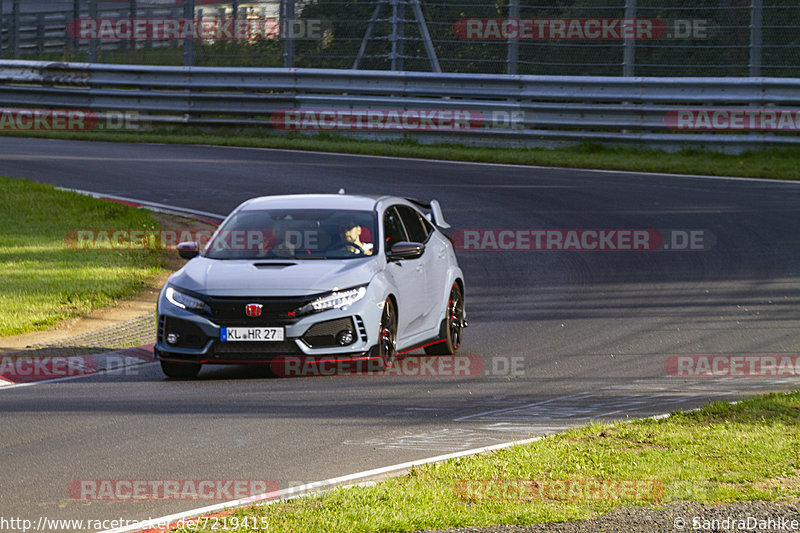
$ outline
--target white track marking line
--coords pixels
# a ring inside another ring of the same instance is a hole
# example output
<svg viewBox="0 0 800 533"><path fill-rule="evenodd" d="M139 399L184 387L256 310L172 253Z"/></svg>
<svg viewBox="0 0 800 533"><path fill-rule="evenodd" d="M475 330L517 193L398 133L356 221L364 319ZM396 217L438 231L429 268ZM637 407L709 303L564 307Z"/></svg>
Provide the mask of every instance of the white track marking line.
<svg viewBox="0 0 800 533"><path fill-rule="evenodd" d="M336 485L385 474L409 469L413 467L511 447L530 443L542 440L545 436L539 436L533 438L497 444L479 448L457 452L370 470L262 494L173 514L153 519L144 520L133 525L102 531L98 533L128 533L164 527L179 521L250 504L268 500L272 503L305 495L319 494ZM643 418L656 420L670 418L671 412ZM350 485L343 485L342 489L355 485L364 485L364 483L355 483ZM689 412L698 411L700 407L685 411ZM733 406L740 401L728 401Z"/></svg>
<svg viewBox="0 0 800 533"><path fill-rule="evenodd" d="M222 220L227 216L221 214L187 208L172 206L165 204L132 198L97 192L71 188L57 187L57 189L67 191L74 192L85 195L91 196L95 198L108 198L114 200L123 201L141 205L141 206L150 210L170 213L191 214L215 218Z"/></svg>
<svg viewBox="0 0 800 533"><path fill-rule="evenodd" d="M560 170L574 172L592 172L596 173L675 177L683 178L765 182L795 185L800 185L800 181L762 178L723 176L682 174L623 170L614 170L566 167L512 164L433 159L365 154L352 154L337 152L331 152L295 149L266 148L254 147L239 147L199 144L201 145L179 145L184 147L191 146L200 146L208 148L253 150L296 153L301 152L322 155L399 160L455 165L471 165L504 167L522 169L553 170ZM167 143L147 143L160 146L175 146Z"/></svg>
<svg viewBox="0 0 800 533"><path fill-rule="evenodd" d="M71 376L66 376L57 378L45 379L37 381L4 384L0 382L0 391L6 391L12 389L31 386L61 382L109 374L112 375L118 374L123 369L154 364L158 361L144 361L137 363L127 364L123 367L100 370L96 372Z"/></svg>
<svg viewBox="0 0 800 533"><path fill-rule="evenodd" d="M452 165L472 165L500 167L522 169L555 170L573 172L577 173L581 172L646 176L656 176L695 179L722 180L754 182L777 183L796 186L800 185L800 181L763 178L666 173L624 170L617 170L514 164L432 159L409 157L366 154L355 154L309 150L256 147L246 147L193 144L151 143L128 143L170 147L201 147L210 149L267 151L296 154L300 153L344 157L367 158L410 161ZM0 159L46 158L61 159L102 159L98 157L70 156L57 156L21 155L7 154L0 155ZM105 158L111 160L147 161L141 158ZM197 159L184 159L188 162L197 162ZM168 161L171 159L153 159L153 161Z"/></svg>
<svg viewBox="0 0 800 533"><path fill-rule="evenodd" d="M179 520L191 518L210 513L222 511L226 509L269 500L275 501L319 492L323 489L344 483L409 469L421 465L497 450L540 440L544 437L535 437L528 439L509 442L422 459L374 469L289 488L195 509L158 518L145 520L130 526L107 530L100 533L124 533L138 531L145 529L159 527L173 523Z"/></svg>

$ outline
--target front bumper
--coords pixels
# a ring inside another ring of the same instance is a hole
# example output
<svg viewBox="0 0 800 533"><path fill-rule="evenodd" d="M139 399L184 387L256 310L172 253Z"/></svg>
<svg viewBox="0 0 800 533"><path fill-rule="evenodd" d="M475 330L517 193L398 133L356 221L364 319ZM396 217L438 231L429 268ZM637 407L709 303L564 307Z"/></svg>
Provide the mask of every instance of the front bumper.
<svg viewBox="0 0 800 533"><path fill-rule="evenodd" d="M371 359L377 340L382 309L375 301L365 298L348 307L327 310L298 318L287 317L285 312L268 313L256 320L243 315L245 304L252 302L265 302L265 309L275 308L273 298L246 298L227 299L210 313L193 312L173 306L163 297L159 300L156 357L168 361L202 363L267 363L299 358L325 356L330 360ZM222 327L284 327L284 341L234 342L221 340ZM353 339L348 345L341 345L336 335L343 330L351 330ZM166 342L170 333L177 334L179 341L172 343Z"/></svg>

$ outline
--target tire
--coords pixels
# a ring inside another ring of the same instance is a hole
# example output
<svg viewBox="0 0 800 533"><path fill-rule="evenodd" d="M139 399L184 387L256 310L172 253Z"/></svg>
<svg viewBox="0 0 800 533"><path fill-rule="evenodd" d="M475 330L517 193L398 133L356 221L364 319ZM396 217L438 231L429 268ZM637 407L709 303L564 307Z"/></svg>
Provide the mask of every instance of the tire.
<svg viewBox="0 0 800 533"><path fill-rule="evenodd" d="M454 355L460 347L463 335L464 319L464 302L462 293L458 284L454 283L449 294L446 311L446 315L440 327L440 338L438 342L424 347L425 353L429 355Z"/></svg>
<svg viewBox="0 0 800 533"><path fill-rule="evenodd" d="M398 322L397 315L397 311L392 300L388 297L384 303L384 307L381 319L377 349L377 354L379 358L380 368L384 370L391 368L395 365L397 358L397 326Z"/></svg>
<svg viewBox="0 0 800 533"><path fill-rule="evenodd" d="M197 363L183 363L161 360L160 362L163 373L170 378L179 379L190 379L196 377L200 370L202 365Z"/></svg>

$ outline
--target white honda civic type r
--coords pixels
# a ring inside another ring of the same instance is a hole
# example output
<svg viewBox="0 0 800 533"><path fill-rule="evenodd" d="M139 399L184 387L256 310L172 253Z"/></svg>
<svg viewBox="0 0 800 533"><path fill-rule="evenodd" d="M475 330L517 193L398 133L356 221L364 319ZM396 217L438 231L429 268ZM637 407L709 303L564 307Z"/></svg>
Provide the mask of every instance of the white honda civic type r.
<svg viewBox="0 0 800 533"><path fill-rule="evenodd" d="M286 357L329 357L377 362L382 369L394 366L397 354L424 347L427 354L452 354L460 347L463 329L467 324L464 302L464 278L450 240L441 230L448 228L437 201L426 203L392 196L340 195L291 195L254 198L239 205L224 221L204 247L193 241L177 246L182 257L192 259L168 279L159 296L157 343L154 350L165 374L175 378L194 378L204 363L270 363Z"/></svg>

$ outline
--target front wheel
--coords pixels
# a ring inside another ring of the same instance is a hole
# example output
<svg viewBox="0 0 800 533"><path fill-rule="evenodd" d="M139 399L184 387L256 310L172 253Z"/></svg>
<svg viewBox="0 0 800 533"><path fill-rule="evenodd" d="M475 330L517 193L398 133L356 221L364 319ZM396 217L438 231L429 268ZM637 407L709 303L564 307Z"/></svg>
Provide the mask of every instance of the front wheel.
<svg viewBox="0 0 800 533"><path fill-rule="evenodd" d="M449 294L445 318L442 322L440 329L440 340L428 346L423 347L427 355L453 355L460 347L463 333L464 323L464 302L462 293L458 284L454 283Z"/></svg>
<svg viewBox="0 0 800 533"><path fill-rule="evenodd" d="M190 379L197 376L201 368L201 364L195 363L183 363L161 360L160 362L163 373L170 378L181 379Z"/></svg>
<svg viewBox="0 0 800 533"><path fill-rule="evenodd" d="M385 301L380 326L378 344L378 355L380 359L381 368L385 370L393 367L397 358L397 351L396 340L398 319L397 318L397 312L392 300L388 297Z"/></svg>

